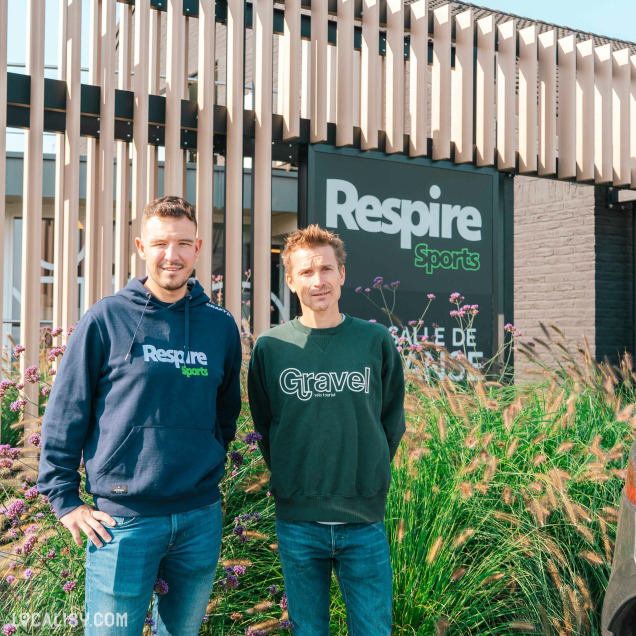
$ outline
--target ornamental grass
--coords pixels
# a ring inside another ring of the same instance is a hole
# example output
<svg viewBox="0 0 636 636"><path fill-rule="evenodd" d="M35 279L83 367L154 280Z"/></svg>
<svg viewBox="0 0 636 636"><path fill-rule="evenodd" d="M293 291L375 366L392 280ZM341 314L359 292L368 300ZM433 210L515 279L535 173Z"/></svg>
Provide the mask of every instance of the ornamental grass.
<svg viewBox="0 0 636 636"><path fill-rule="evenodd" d="M535 362L529 381L503 382L474 368L463 355L451 361L439 349L404 350L407 368L407 432L395 458L386 518L394 572L394 634L444 636L536 634L566 636L600 634L600 613L614 546L619 499L636 424L634 409L634 371L628 357L617 368L596 363L585 348L571 347L556 328L545 328L545 335L534 346L515 341L516 356L525 355ZM25 440L18 422L11 422L12 443L0 447L0 630L5 634L82 634L84 582L84 550L75 546L35 488L34 461L40 437L31 431ZM277 552L273 501L268 492L268 473L257 449L245 396L227 475L221 485L225 506L223 542L217 574L201 635L289 634L283 581ZM345 610L334 579L331 634L346 634ZM45 339L39 382L50 381L50 351L61 343ZM17 390L13 384L3 390L3 414L17 400ZM534 351L540 346L553 355L551 369L542 364ZM19 385L14 361L4 372ZM156 592L171 594L166 583L158 580ZM155 626L148 623L144 633L151 635Z"/></svg>

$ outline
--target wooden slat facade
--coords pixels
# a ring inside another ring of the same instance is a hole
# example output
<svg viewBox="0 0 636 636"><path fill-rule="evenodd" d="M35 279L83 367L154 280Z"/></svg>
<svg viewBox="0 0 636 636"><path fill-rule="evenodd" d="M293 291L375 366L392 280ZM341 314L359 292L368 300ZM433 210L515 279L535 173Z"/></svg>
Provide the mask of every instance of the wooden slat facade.
<svg viewBox="0 0 636 636"><path fill-rule="evenodd" d="M91 79L99 88L99 130L84 132L80 72L81 0L60 0L59 78L66 84L65 132L58 135L55 210L54 324L68 327L78 319L78 254L80 131L89 137L87 213L86 305L111 292L114 253L114 290L146 271L134 248L144 205L158 193L158 146L165 146L164 193L185 195L186 148L196 149L196 197L203 248L197 268L198 277L209 292L213 260L214 152L224 153L224 303L240 323L244 261L244 213L252 204L243 200L245 150L253 138L253 329L258 333L270 325L272 143L325 143L409 154L497 168L509 172L636 188L636 55L624 46L605 44L531 26L520 29L514 20L502 21L471 9L457 12L453 4L430 7L428 0L405 4L404 0L312 0L289 0L282 8L268 0L257 0L246 13L242 0L216 5L214 0L170 0L162 6L152 0L129 2L96 0L92 5ZM23 255L21 338L28 338L40 314L38 288L40 255L32 247L41 225L42 128L44 124L43 15L45 0L29 1L30 120L25 155L24 220L30 247ZM4 148L6 109L6 51L0 51L0 148ZM197 101L189 101L189 58L196 60ZM248 75L254 87L254 112L245 113L245 80ZM159 42L166 31L165 88L160 81ZM226 25L226 50L215 52L218 23ZM246 27L254 29L254 55L245 55ZM0 0L0 35L6 32L7 0ZM225 78L225 96L216 103L216 77ZM0 162L0 200L4 201L4 166ZM280 47L274 67L274 37ZM5 240L1 214L0 240ZM198 20L197 30L187 28Z"/></svg>

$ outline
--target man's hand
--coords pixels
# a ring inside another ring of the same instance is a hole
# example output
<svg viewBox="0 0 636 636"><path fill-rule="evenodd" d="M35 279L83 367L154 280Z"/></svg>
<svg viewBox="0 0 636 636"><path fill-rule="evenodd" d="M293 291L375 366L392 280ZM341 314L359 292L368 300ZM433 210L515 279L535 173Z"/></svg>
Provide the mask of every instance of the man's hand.
<svg viewBox="0 0 636 636"><path fill-rule="evenodd" d="M116 523L111 516L104 512L96 510L85 503L60 518L61 523L69 530L76 544L80 547L83 545L80 530L92 541L95 546L99 548L103 547L103 542L99 539L101 538L108 543L113 539L108 532L100 522L104 522L114 527Z"/></svg>

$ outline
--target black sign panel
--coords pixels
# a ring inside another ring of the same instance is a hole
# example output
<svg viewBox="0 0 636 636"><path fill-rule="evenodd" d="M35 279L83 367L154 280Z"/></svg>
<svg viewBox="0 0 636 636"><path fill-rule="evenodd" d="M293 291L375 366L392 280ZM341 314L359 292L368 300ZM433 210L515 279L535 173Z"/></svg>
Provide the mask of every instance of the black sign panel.
<svg viewBox="0 0 636 636"><path fill-rule="evenodd" d="M307 182L306 221L334 230L345 242L347 250L346 279L340 304L341 310L363 319L375 319L388 325L387 316L364 297L367 293L376 303L383 304L376 280L383 278L382 289L390 310L394 301L392 283L398 282L393 312L404 325L397 335L407 338L406 345L415 343L411 321L418 321L429 301L429 293L435 296L417 333L445 346L450 352L465 350L471 360L489 358L494 354L496 267L494 233L499 201L499 175L498 171L373 152L368 152L318 145L309 147L307 162ZM471 312L461 318L463 325L449 313L458 308L448 300L455 291L466 299L460 304L479 305L470 330L465 330Z"/></svg>

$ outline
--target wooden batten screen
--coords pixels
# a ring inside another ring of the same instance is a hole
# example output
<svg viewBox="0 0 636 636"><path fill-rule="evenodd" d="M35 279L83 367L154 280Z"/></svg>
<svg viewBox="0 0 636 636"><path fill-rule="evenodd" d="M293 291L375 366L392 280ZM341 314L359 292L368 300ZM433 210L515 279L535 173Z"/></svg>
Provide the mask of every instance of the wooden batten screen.
<svg viewBox="0 0 636 636"><path fill-rule="evenodd" d="M88 138L85 287L86 305L121 288L129 276L142 276L145 269L134 248L144 206L158 191L157 147L165 146L164 193L185 194L185 157L196 157L196 197L203 248L196 274L209 292L212 272L212 213L214 200L225 200L224 303L240 323L242 303L244 211L251 204L243 199L245 149L253 148L253 327L258 334L270 323L271 188L273 148L277 143L328 143L494 167L512 173L636 188L636 48L525 23L449 4L431 7L427 0L405 4L404 0L286 0L284 7L269 0L120 0L91 2L91 86L81 84L82 0L60 0L58 79L55 88L63 88L64 100L54 107L44 104L43 27L45 0L30 0L27 31L30 96L25 103L11 102L12 82L25 81L6 71L6 50L0 51L0 151L5 149L5 126L28 127L24 166L24 223L30 241L22 256L22 340L36 332L39 301L40 254L34 248L41 224L42 131L58 133L55 209L54 323L68 328L78 317L78 235L82 136ZM214 151L224 153L224 192L213 191ZM6 42L8 0L0 0L0 42ZM0 199L4 205L5 180L4 153L0 153ZM44 129L53 111L65 113L64 123ZM246 81L250 83L253 109L245 110ZM214 79L225 78L225 90L218 94ZM190 82L198 84L194 100L187 89ZM12 122L17 108L30 114ZM4 241L4 212L0 219L0 240ZM96 110L90 108L91 96L98 95Z"/></svg>

